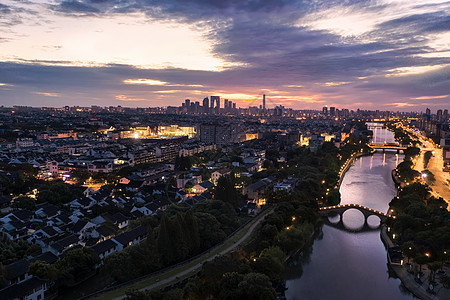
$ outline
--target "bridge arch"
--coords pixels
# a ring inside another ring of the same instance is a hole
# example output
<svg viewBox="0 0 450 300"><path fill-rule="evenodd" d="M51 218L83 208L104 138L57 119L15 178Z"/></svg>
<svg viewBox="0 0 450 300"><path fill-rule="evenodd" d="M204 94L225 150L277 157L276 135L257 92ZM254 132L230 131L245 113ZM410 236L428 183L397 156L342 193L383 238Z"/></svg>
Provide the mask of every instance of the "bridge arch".
<svg viewBox="0 0 450 300"><path fill-rule="evenodd" d="M319 214L325 217L330 225L333 225L333 223L329 221L328 215L338 213L340 217L339 223L335 225L345 227L343 221L343 214L347 211L351 209L355 209L361 212L364 217L364 222L363 228L370 230L373 230L377 228L389 218L394 217L390 215L358 204L343 204L345 205L340 205L325 207L320 208ZM371 220L376 217L379 218L379 224L375 225L374 226L373 221L368 222L369 216ZM354 228L346 228L352 231Z"/></svg>

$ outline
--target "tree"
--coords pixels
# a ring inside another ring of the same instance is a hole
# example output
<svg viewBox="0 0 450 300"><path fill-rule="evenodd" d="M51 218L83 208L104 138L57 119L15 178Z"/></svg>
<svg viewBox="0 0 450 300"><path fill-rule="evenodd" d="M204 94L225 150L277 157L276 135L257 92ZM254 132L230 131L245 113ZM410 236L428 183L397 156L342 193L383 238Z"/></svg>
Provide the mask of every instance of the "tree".
<svg viewBox="0 0 450 300"><path fill-rule="evenodd" d="M70 284L76 283L90 275L96 269L96 265L100 263L99 257L95 254L94 250L88 247L81 248L75 249L68 251L63 259L59 261L55 264L58 270L66 279Z"/></svg>
<svg viewBox="0 0 450 300"><path fill-rule="evenodd" d="M423 164L425 165L422 167L427 168L429 161L430 160L432 156L432 152L431 151L427 151L424 155Z"/></svg>
<svg viewBox="0 0 450 300"><path fill-rule="evenodd" d="M339 204L341 200L340 193L339 191L335 189L336 190L330 190L332 191L328 192L327 199L327 205L337 205Z"/></svg>
<svg viewBox="0 0 450 300"><path fill-rule="evenodd" d="M180 171L186 171L190 170L192 166L190 158L186 156L180 157L181 156L177 156L175 160L175 170Z"/></svg>
<svg viewBox="0 0 450 300"><path fill-rule="evenodd" d="M413 241L408 241L402 244L402 253L408 258L407 263L409 263L410 259L411 258L415 257L417 252L417 248Z"/></svg>
<svg viewBox="0 0 450 300"><path fill-rule="evenodd" d="M200 240L200 248L203 250L207 249L213 246L223 240L226 236L225 232L221 229L221 225L214 216L208 213L199 212L195 212L194 215L197 220L198 224Z"/></svg>
<svg viewBox="0 0 450 300"><path fill-rule="evenodd" d="M439 264L430 264L429 263L428 268L430 271L429 283L434 283L435 281L435 275L437 270L439 270L440 266Z"/></svg>
<svg viewBox="0 0 450 300"><path fill-rule="evenodd" d="M150 300L152 299L148 293L148 292L135 289L129 289L125 291L126 296L125 299L128 300Z"/></svg>
<svg viewBox="0 0 450 300"><path fill-rule="evenodd" d="M248 299L250 300L255 299L267 300L272 299L276 299L276 293L269 278L266 275L258 273L249 273L244 275L242 281L238 285L238 291L242 299Z"/></svg>
<svg viewBox="0 0 450 300"><path fill-rule="evenodd" d="M200 239L198 223L192 211L193 210L188 210L184 216L184 227L186 231L187 235L187 240L189 245L189 249L191 254L196 253L200 247Z"/></svg>
<svg viewBox="0 0 450 300"><path fill-rule="evenodd" d="M238 291L238 286L240 282L242 282L244 275L240 274L236 272L231 272L223 274L222 278L220 282L220 286L219 299L240 299L241 297L239 289Z"/></svg>
<svg viewBox="0 0 450 300"><path fill-rule="evenodd" d="M422 265L427 263L429 261L428 257L422 254L418 254L415 258L414 256L414 260L418 265L419 263L419 273L422 273Z"/></svg>
<svg viewBox="0 0 450 300"><path fill-rule="evenodd" d="M233 207L237 207L239 203L239 199L238 194L235 188L234 179L229 175L224 175L219 178L217 185L215 188L214 195L215 193L215 198L226 202L231 204Z"/></svg>
<svg viewBox="0 0 450 300"><path fill-rule="evenodd" d="M5 270L2 262L0 262L0 288L1 288L5 286L7 282L5 278Z"/></svg>
<svg viewBox="0 0 450 300"><path fill-rule="evenodd" d="M56 267L39 260L34 262L30 265L29 273L33 275L38 277L42 279L54 280L58 275L58 271Z"/></svg>
<svg viewBox="0 0 450 300"><path fill-rule="evenodd" d="M253 270L258 273L261 273L266 275L270 278L272 282L277 281L281 281L284 277L286 256L284 252L278 247L270 247L264 249L260 254L259 258L255 258L251 265Z"/></svg>
<svg viewBox="0 0 450 300"><path fill-rule="evenodd" d="M164 214L161 220L161 222L159 228L159 233L157 242L158 250L161 256L162 261L164 264L168 264L172 262L174 259L175 255L174 250L171 238L169 234L169 220L166 214Z"/></svg>
<svg viewBox="0 0 450 300"><path fill-rule="evenodd" d="M203 287L206 293L215 295L220 293L221 288L220 283L225 274L229 272L237 272L241 273L250 271L248 265L244 264L241 260L231 255L223 255L215 258L211 261L206 262L203 266L200 275L200 280L202 281Z"/></svg>
<svg viewBox="0 0 450 300"><path fill-rule="evenodd" d="M20 196L15 199L14 200L12 207L14 208L18 208L28 210L33 211L36 205L35 200L27 196Z"/></svg>

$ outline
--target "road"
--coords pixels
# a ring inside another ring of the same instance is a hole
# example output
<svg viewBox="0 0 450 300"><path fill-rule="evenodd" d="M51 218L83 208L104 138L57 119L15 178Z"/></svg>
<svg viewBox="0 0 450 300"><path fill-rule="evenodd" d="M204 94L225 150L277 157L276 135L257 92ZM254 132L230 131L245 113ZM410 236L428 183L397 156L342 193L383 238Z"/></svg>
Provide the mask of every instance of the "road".
<svg viewBox="0 0 450 300"><path fill-rule="evenodd" d="M404 128L417 137L418 137L421 143L421 151L420 155L415 162L414 169L420 172L424 171L424 154L428 151L432 151L433 155L430 159L426 170L430 171L435 177L435 181L430 184L432 191L433 196L438 197L442 197L449 205L448 209L450 209L450 174L443 171L443 153L442 149L438 148L431 142L424 137L406 128Z"/></svg>
<svg viewBox="0 0 450 300"><path fill-rule="evenodd" d="M248 239L255 229L265 218L265 217L273 212L273 208L268 212L263 212L262 215L255 217L259 218L248 228L246 233L238 240L229 246L215 254L211 255L210 253L204 255L206 256L202 259L196 264L186 269L183 268L193 262L187 262L186 264L178 266L177 268L183 271L181 271L167 278L157 282L144 287L139 290L150 290L167 285L170 283L175 282L188 275L193 274L200 269L205 262L213 260L216 257L230 252L241 244ZM97 296L98 298L105 299L111 299L108 295L109 293ZM112 299L124 299L126 297L123 295ZM167 271L167 273L173 273L174 269ZM158 277L164 277L164 274L159 274ZM127 287L127 289L132 288L134 284ZM238 234L238 233L229 238L229 240ZM246 230L245 226L242 230ZM117 292L117 291L112 291L112 293Z"/></svg>

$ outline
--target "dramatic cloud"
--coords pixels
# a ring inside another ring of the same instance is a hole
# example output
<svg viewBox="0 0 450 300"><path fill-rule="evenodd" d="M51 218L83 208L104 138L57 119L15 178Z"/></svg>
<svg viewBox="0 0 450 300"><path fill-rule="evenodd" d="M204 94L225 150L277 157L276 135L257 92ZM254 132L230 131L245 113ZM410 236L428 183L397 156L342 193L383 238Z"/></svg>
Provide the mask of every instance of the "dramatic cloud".
<svg viewBox="0 0 450 300"><path fill-rule="evenodd" d="M319 108L325 104L349 108L421 110L428 106L432 108L449 108L450 80L449 76L450 56L450 2L437 0L412 1L408 0L349 1L227 0L178 0L154 1L92 0L74 1L5 1L0 6L0 15L5 16L0 31L0 74L0 96L4 105L24 104L35 105L97 104L103 105L158 106L179 105L186 97L197 101L214 94L237 101L240 106L254 105L262 93L266 94L270 105L281 104L296 108Z"/></svg>

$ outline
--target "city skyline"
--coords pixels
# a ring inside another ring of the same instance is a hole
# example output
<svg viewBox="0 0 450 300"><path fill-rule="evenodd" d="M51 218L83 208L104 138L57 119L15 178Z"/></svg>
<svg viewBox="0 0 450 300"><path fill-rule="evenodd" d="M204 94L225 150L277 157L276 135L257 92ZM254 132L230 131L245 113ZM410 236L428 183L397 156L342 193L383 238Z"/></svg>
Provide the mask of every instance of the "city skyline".
<svg viewBox="0 0 450 300"><path fill-rule="evenodd" d="M1 1L2 26L0 40L0 105L56 106L79 105L146 107L177 106L185 99L202 102L205 97L217 95L242 107L262 103L262 94L266 94L268 108L282 105L296 109L320 109L324 106L352 109L375 109L395 111L424 111L428 106L432 111L449 108L450 36L448 30L450 3L443 1L349 1L344 4L326 1L315 1L313 5L296 1L261 1L242 2L238 1L167 1L158 5L145 1Z"/></svg>

